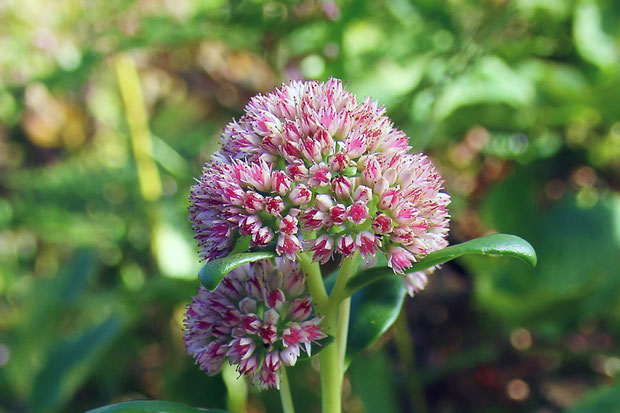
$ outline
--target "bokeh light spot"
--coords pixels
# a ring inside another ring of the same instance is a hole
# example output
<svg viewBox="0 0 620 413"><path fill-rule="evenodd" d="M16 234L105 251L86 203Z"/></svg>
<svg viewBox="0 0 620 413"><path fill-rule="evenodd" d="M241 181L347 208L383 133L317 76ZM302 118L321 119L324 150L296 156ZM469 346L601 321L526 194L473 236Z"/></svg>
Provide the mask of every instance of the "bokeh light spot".
<svg viewBox="0 0 620 413"><path fill-rule="evenodd" d="M524 381L520 379L514 379L510 380L506 388L506 392L511 399L518 401L524 401L529 397L530 393L530 388L528 384Z"/></svg>

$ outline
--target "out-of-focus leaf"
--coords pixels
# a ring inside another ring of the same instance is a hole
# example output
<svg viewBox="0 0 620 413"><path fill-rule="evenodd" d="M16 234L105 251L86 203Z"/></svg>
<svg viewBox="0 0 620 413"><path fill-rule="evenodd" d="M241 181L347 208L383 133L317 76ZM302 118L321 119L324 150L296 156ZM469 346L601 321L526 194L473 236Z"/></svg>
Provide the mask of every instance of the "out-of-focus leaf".
<svg viewBox="0 0 620 413"><path fill-rule="evenodd" d="M351 309L351 314L346 355L347 366L355 356L384 334L395 321L403 305L405 294L405 289L399 277L394 276L381 279L372 284L361 289L352 296Z"/></svg>
<svg viewBox="0 0 620 413"><path fill-rule="evenodd" d="M537 179L544 181L545 172L542 165L520 170L492 190L482 208L482 217L487 225L501 231L514 232L527 238L536 248L540 263L533 272L513 260L486 260L479 257L465 257L463 263L473 275L477 302L485 311L500 315L505 323L517 326L526 323L552 335L572 327L575 319L585 313L611 315L609 309L616 305L620 292L620 281L616 275L620 260L617 252L620 245L620 197L613 196L600 200L594 205L580 205L578 196L567 194L564 199L544 208L539 208L535 195L539 191Z"/></svg>
<svg viewBox="0 0 620 413"><path fill-rule="evenodd" d="M152 134L153 150L153 157L160 165L176 177L182 178L188 175L187 161L175 150L162 139Z"/></svg>
<svg viewBox="0 0 620 413"><path fill-rule="evenodd" d="M530 104L534 98L535 88L531 81L517 73L499 58L494 56L490 56L483 59L468 73L460 77L451 84L447 86L436 102L434 111L436 119L444 119L460 107L483 103L504 103L516 107L520 107Z"/></svg>
<svg viewBox="0 0 620 413"><path fill-rule="evenodd" d="M574 38L576 48L583 58L600 67L608 67L615 64L617 65L619 54L612 37L607 35L602 28L602 20L601 11L596 1L590 0L581 0L576 8L574 18Z"/></svg>
<svg viewBox="0 0 620 413"><path fill-rule="evenodd" d="M205 409L194 408L180 403L167 401L129 401L101 407L90 411L87 413L199 413L203 412L216 413L229 413L223 410Z"/></svg>
<svg viewBox="0 0 620 413"><path fill-rule="evenodd" d="M224 277L232 270L244 264L275 257L275 252L269 251L260 251L262 252L242 253L236 254L214 260L204 265L199 272L199 277L202 284L209 290L214 290Z"/></svg>
<svg viewBox="0 0 620 413"><path fill-rule="evenodd" d="M73 341L59 343L51 352L49 358L35 379L31 400L32 407L36 411L46 411L53 410L64 401L70 398L74 391L78 389L81 383L89 376L92 365L102 356L106 349L119 334L124 326L120 318L113 316L103 323Z"/></svg>
<svg viewBox="0 0 620 413"><path fill-rule="evenodd" d="M413 265L408 272L420 271L449 261L460 257L464 255L496 255L517 257L523 260L533 267L536 265L537 259L536 253L532 246L526 241L519 237L508 234L493 234L448 247L441 250L430 253L423 259ZM352 277L347 284L347 289L350 294L367 285L375 281L386 277L393 276L393 269L387 267L376 267L365 270Z"/></svg>
<svg viewBox="0 0 620 413"><path fill-rule="evenodd" d="M153 231L154 244L157 252L156 256L159 268L162 274L171 278L194 279L196 270L200 267L196 261L193 245L190 246L190 237L180 230L184 227L163 218L154 226Z"/></svg>
<svg viewBox="0 0 620 413"><path fill-rule="evenodd" d="M66 315L68 309L73 307L84 293L97 268L94 250L82 250L75 253L64 269L55 278L40 280L26 302L24 309L25 319L29 321L20 325L13 343L15 350L11 357L11 362L2 368L13 388L13 391L26 397L31 393L29 389L32 385L36 372L31 369L23 369L22 365L32 365L39 360L45 359L50 349L58 338L58 326Z"/></svg>
<svg viewBox="0 0 620 413"><path fill-rule="evenodd" d="M391 60L382 60L377 62L372 70L371 68L363 74L365 76L353 85L352 91L361 96L371 96L384 104L388 105L396 99L408 93L413 89L418 86L422 79L428 63L428 58L425 56L408 61L401 65Z"/></svg>
<svg viewBox="0 0 620 413"><path fill-rule="evenodd" d="M362 355L351 364L349 372L354 394L358 395L362 400L365 412L398 412L400 403L397 396L397 386L394 379L394 372L390 361L384 351L380 351L374 352L368 352L369 354Z"/></svg>
<svg viewBox="0 0 620 413"><path fill-rule="evenodd" d="M592 391L584 396L582 400L575 406L567 411L567 413L590 413L613 412L618 411L620 404L620 383L615 383L614 385Z"/></svg>

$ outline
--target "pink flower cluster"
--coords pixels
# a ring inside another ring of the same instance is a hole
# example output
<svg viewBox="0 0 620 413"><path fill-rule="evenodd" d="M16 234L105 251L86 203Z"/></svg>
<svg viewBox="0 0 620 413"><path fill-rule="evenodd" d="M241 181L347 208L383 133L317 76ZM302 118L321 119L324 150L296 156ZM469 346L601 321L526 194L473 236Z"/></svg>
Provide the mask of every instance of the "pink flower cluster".
<svg viewBox="0 0 620 413"><path fill-rule="evenodd" d="M364 256L373 256L380 251L386 254L389 266L401 274L420 258L447 245L449 196L441 191L442 180L426 155L409 153L408 137L394 126L378 103L366 100L359 105L354 95L344 90L341 80L331 79L326 82L293 82L267 95L257 95L246 105L244 117L228 125L222 137L222 148L216 153L191 191L190 215L203 259L210 260L227 255L239 237L250 236L253 246L264 247L273 242L278 254L293 260L299 252L311 253L314 260L324 263L338 255L347 257L358 251Z"/></svg>
<svg viewBox="0 0 620 413"><path fill-rule="evenodd" d="M326 337L320 328L321 317L313 315L311 298L305 292L305 275L301 273L295 262L276 257L275 261L265 260L239 267L227 275L212 293L201 286L186 311L184 340L187 352L193 356L201 369L210 375L219 373L227 357L230 365L236 365L239 374L249 376L263 388L279 387L281 365L293 366L303 350L310 356L311 344Z"/></svg>

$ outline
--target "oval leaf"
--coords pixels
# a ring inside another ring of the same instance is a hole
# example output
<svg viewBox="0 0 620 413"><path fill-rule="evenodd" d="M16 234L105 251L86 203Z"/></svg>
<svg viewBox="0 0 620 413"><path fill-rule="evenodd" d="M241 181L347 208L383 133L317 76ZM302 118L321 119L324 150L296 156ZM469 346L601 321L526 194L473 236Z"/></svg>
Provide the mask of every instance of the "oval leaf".
<svg viewBox="0 0 620 413"><path fill-rule="evenodd" d="M348 334L348 339L346 357L346 365L348 366L353 358L360 352L366 348L386 332L396 320L404 302L405 290L401 278L393 275L381 279L372 285L361 289L352 296L351 309L351 316Z"/></svg>
<svg viewBox="0 0 620 413"><path fill-rule="evenodd" d="M536 252L529 242L517 236L508 234L495 234L481 237L462 243L458 244L430 253L422 260L414 264L408 272L418 271L429 268L435 265L439 265L464 255L470 254L477 255L491 255L510 256L522 259L532 267L536 267L537 259Z"/></svg>
<svg viewBox="0 0 620 413"><path fill-rule="evenodd" d="M151 401L141 400L139 401L128 401L110 405L91 410L86 413L202 413L206 412L215 413L229 413L223 410L208 409L208 410L189 407L189 406L180 403L165 401Z"/></svg>
<svg viewBox="0 0 620 413"><path fill-rule="evenodd" d="M537 264L537 257L534 249L528 242L518 236L507 234L494 234L481 237L459 244L450 246L446 248L430 253L411 267L408 272L420 271L434 266L439 265L464 255L491 255L510 256L519 258L523 260L533 267ZM347 290L348 294L352 294L359 289L377 280L393 274L393 270L387 267L376 267L365 270L352 277L347 284Z"/></svg>
<svg viewBox="0 0 620 413"><path fill-rule="evenodd" d="M259 252L242 253L231 255L211 261L203 266L198 275L200 280L204 287L211 291L215 289L226 275L235 268L245 264L265 259L272 258L276 256L275 252L271 251L263 251Z"/></svg>

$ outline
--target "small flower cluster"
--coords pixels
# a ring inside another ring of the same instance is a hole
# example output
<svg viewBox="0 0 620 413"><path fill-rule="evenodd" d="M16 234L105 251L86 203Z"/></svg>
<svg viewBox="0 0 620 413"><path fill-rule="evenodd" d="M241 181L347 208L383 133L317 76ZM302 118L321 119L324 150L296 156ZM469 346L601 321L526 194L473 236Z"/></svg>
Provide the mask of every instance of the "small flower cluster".
<svg viewBox="0 0 620 413"><path fill-rule="evenodd" d="M249 102L241 119L228 125L222 137L222 147L205 167L202 176L192 188L190 214L203 259L210 260L229 254L239 236L249 236L254 246L262 247L274 242L278 254L293 260L300 251L311 253L315 261L325 263L337 254L347 257L358 251L363 256L373 256L379 251L385 253L390 267L397 273L402 273L420 258L447 245L449 196L441 191L442 180L426 155L409 153L408 136L393 127L383 108L368 99L359 105L353 95L346 91L339 80L331 79L327 82L293 82L267 95L257 95Z"/></svg>
<svg viewBox="0 0 620 413"><path fill-rule="evenodd" d="M219 373L227 357L230 365L236 365L239 374L249 376L263 388L279 387L281 364L292 367L303 350L310 356L311 344L327 337L320 329L321 318L312 314L312 300L305 292L305 275L300 271L295 263L281 258L273 260L264 260L238 267L226 276L214 291L209 291L201 286L186 311L184 340L187 352L193 356L203 371L210 375Z"/></svg>

